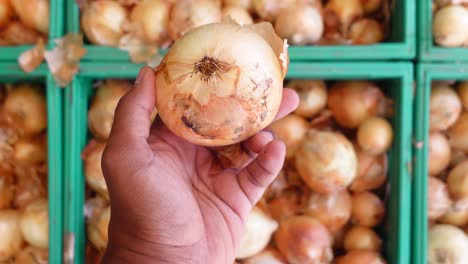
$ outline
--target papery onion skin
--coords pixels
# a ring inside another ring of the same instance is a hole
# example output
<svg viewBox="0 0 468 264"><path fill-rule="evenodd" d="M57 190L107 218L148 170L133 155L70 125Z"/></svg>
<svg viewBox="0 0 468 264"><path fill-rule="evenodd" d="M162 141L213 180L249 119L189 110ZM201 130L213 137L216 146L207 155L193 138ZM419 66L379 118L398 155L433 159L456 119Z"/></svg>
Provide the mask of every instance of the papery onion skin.
<svg viewBox="0 0 468 264"><path fill-rule="evenodd" d="M384 31L383 27L380 23L373 19L364 18L356 21L351 25L349 33L349 37L354 45L368 45L377 43L381 42L384 38Z"/></svg>
<svg viewBox="0 0 468 264"><path fill-rule="evenodd" d="M10 0L11 3L20 19L26 26L36 30L44 34L48 34L49 30L49 0Z"/></svg>
<svg viewBox="0 0 468 264"><path fill-rule="evenodd" d="M361 149L366 152L373 155L379 155L385 153L390 147L393 140L393 131L392 127L388 121L382 118L378 117L372 117L365 120L359 127L357 133L357 141Z"/></svg>
<svg viewBox="0 0 468 264"><path fill-rule="evenodd" d="M14 15L12 5L11 7L10 1L12 0L0 0L0 28L1 28L8 24L13 16Z"/></svg>
<svg viewBox="0 0 468 264"><path fill-rule="evenodd" d="M111 215L110 207L108 206L97 214L96 216L90 219L87 226L87 230L88 238L95 248L100 251L104 251L107 246L108 238L108 227L110 219L110 213Z"/></svg>
<svg viewBox="0 0 468 264"><path fill-rule="evenodd" d="M430 133L428 143L429 152L428 157L428 171L429 175L433 175L433 176L437 175L443 171L447 168L450 162L451 158L451 151L449 143L447 139L444 134L440 133Z"/></svg>
<svg viewBox="0 0 468 264"><path fill-rule="evenodd" d="M351 191L360 192L374 190L381 187L386 182L387 178L388 163L386 154L379 155L377 156L368 154L358 148L356 152L357 157L358 165L357 175L349 187Z"/></svg>
<svg viewBox="0 0 468 264"><path fill-rule="evenodd" d="M286 147L286 158L290 158L293 157L298 147L305 135L308 130L309 125L307 121L301 117L293 114L287 116L284 118L274 122L269 126L279 138L285 143Z"/></svg>
<svg viewBox="0 0 468 264"><path fill-rule="evenodd" d="M117 47L120 39L124 34L123 28L129 21L127 9L115 1L105 0L101 0L99 1L93 1L82 10L81 25L86 36L91 43L99 45Z"/></svg>
<svg viewBox="0 0 468 264"><path fill-rule="evenodd" d="M48 250L46 249L42 249L30 246L28 246L17 253L14 257L15 261L14 263L17 264L48 264L49 262L49 257Z"/></svg>
<svg viewBox="0 0 468 264"><path fill-rule="evenodd" d="M254 9L259 16L263 19L269 21L275 21L278 16L283 12L289 8L294 6L296 4L296 0L283 0L279 1L275 0L252 0L253 6Z"/></svg>
<svg viewBox="0 0 468 264"><path fill-rule="evenodd" d="M460 150L467 152L468 150L468 112L463 112L458 119L450 128L448 131L448 136L450 145L453 149Z"/></svg>
<svg viewBox="0 0 468 264"><path fill-rule="evenodd" d="M164 41L167 36L167 28L169 21L169 11L170 5L163 0L141 0L132 10L130 17L131 22L135 24L138 28L138 29L143 31L143 36L147 42L152 43L160 44Z"/></svg>
<svg viewBox="0 0 468 264"><path fill-rule="evenodd" d="M458 94L462 103L464 110L468 110L468 81L463 81L465 82L460 82L460 83L457 88ZM467 40L468 42L468 39Z"/></svg>
<svg viewBox="0 0 468 264"><path fill-rule="evenodd" d="M468 28L468 11L464 7L457 5L451 5L442 8L435 13L433 20L433 26L432 31L434 38L435 43L441 46L448 47L457 47L462 46L468 37L468 31L465 29Z"/></svg>
<svg viewBox="0 0 468 264"><path fill-rule="evenodd" d="M346 233L344 242L344 246L346 251L359 250L368 250L378 252L382 249L382 240L372 229L364 227L358 226L354 226Z"/></svg>
<svg viewBox="0 0 468 264"><path fill-rule="evenodd" d="M299 45L312 44L318 42L322 36L324 31L324 27L322 15L318 9L308 5L298 5L288 9L280 13L275 23L275 29L279 36L289 40L292 44Z"/></svg>
<svg viewBox="0 0 468 264"><path fill-rule="evenodd" d="M241 25L249 24L253 24L253 20L251 15L249 14L247 10L241 7L237 6L228 6L223 8L222 12L222 16L225 17L229 17L235 21L237 23Z"/></svg>
<svg viewBox="0 0 468 264"><path fill-rule="evenodd" d="M337 260L333 263L336 264L386 264L386 263L379 254L373 251L363 250L355 250L348 252L345 256L337 258Z"/></svg>
<svg viewBox="0 0 468 264"><path fill-rule="evenodd" d="M102 171L101 164L102 156L106 145L97 141L92 140L86 147L82 154L84 161L84 170L85 174L86 182L90 188L108 200L109 196L107 187L105 179Z"/></svg>
<svg viewBox="0 0 468 264"><path fill-rule="evenodd" d="M15 210L0 210L0 234L3 236L0 240L0 261L6 261L18 252L19 252L23 243L23 238L21 233L19 221L20 217L20 213Z"/></svg>
<svg viewBox="0 0 468 264"><path fill-rule="evenodd" d="M438 131L445 130L455 123L460 115L462 109L462 105L460 99L454 90L450 86L443 84L437 84L432 87L430 101L430 131Z"/></svg>
<svg viewBox="0 0 468 264"><path fill-rule="evenodd" d="M376 195L370 192L363 192L361 193L356 193L352 195L352 209L351 218L352 222L358 225L366 227L374 227L381 223L384 219L385 215L385 207L383 203L380 198Z"/></svg>
<svg viewBox="0 0 468 264"><path fill-rule="evenodd" d="M428 220L436 220L448 212L451 206L451 202L446 184L442 181L440 179L430 176L428 180Z"/></svg>
<svg viewBox="0 0 468 264"><path fill-rule="evenodd" d="M331 246L332 246L332 239L327 229L318 221L311 217L305 216L293 216L282 221L278 230L275 234L274 240L279 250L290 264L317 263L329 263L333 257Z"/></svg>
<svg viewBox="0 0 468 264"><path fill-rule="evenodd" d="M49 247L49 233L48 204L46 199L41 199L35 201L30 204L24 209L20 218L20 222L21 232L25 240L26 241L33 246L40 248L45 249Z"/></svg>
<svg viewBox="0 0 468 264"><path fill-rule="evenodd" d="M318 114L322 110L326 107L327 101L327 91L325 82L320 80L294 80L288 83L287 87L294 89L298 93L300 100L298 108L296 109L294 113L306 118L310 118Z"/></svg>
<svg viewBox="0 0 468 264"><path fill-rule="evenodd" d="M429 240L428 245L428 263L439 264L443 264L447 263L454 264L463 264L467 263L468 259L468 239L462 230L453 226L449 225L433 225L429 230L428 236Z"/></svg>
<svg viewBox="0 0 468 264"><path fill-rule="evenodd" d="M263 129L272 122L278 110L281 101L285 66L283 57L282 42L275 34L272 26L265 23L241 26L233 23L219 23L198 27L174 43L156 70L156 107L163 122L174 134L192 143L207 146L220 146L233 144L244 140ZM262 35L255 33L261 31Z"/></svg>
<svg viewBox="0 0 468 264"><path fill-rule="evenodd" d="M449 174L447 178L447 183L448 189L452 198L457 199L461 199L468 198L468 161L464 161L452 169Z"/></svg>
<svg viewBox="0 0 468 264"><path fill-rule="evenodd" d="M287 264L286 260L284 258L276 249L270 248L269 248L257 254L250 258L249 258L242 262L242 264Z"/></svg>
<svg viewBox="0 0 468 264"><path fill-rule="evenodd" d="M302 178L313 191L326 194L344 189L352 182L356 175L357 171L357 158L353 147L349 140L341 134L334 132L322 131L311 129L307 134L302 144L299 148L296 155L296 167Z"/></svg>

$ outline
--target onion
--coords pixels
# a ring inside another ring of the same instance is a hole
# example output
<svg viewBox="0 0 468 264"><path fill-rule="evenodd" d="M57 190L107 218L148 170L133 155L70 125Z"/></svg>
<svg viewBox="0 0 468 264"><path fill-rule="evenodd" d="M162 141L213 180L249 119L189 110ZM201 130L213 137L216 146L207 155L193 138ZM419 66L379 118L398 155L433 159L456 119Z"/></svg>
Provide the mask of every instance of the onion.
<svg viewBox="0 0 468 264"><path fill-rule="evenodd" d="M449 211L451 205L451 201L449 195L446 184L438 178L433 177L429 177L428 182L428 220L436 220L442 216Z"/></svg>
<svg viewBox="0 0 468 264"><path fill-rule="evenodd" d="M447 180L447 184L449 192L452 198L461 199L468 198L468 161L464 161L452 169L449 174Z"/></svg>
<svg viewBox="0 0 468 264"><path fill-rule="evenodd" d="M2 209L6 209L10 208L14 197L14 186L13 182L14 178L13 175L9 175L2 172L2 174L0 177L0 210Z"/></svg>
<svg viewBox="0 0 468 264"><path fill-rule="evenodd" d="M447 139L443 134L439 133L432 133L429 135L428 146L429 149L428 154L428 171L429 175L437 175L443 171L447 168L450 162L451 158L451 151L449 143Z"/></svg>
<svg viewBox="0 0 468 264"><path fill-rule="evenodd" d="M99 139L107 139L109 136L113 122L115 110L120 99L131 89L132 85L128 81L108 80L98 88L96 94L91 103L88 113L88 127L95 137Z"/></svg>
<svg viewBox="0 0 468 264"><path fill-rule="evenodd" d="M33 202L26 207L22 213L20 220L20 224L21 232L25 240L31 245L36 247L45 249L49 247L49 229L48 208L47 199L41 199Z"/></svg>
<svg viewBox="0 0 468 264"><path fill-rule="evenodd" d="M468 225L468 212L467 201L466 199L454 203L451 207L448 212L438 219L438 222L445 224L456 225L454 226L462 227L466 225Z"/></svg>
<svg viewBox="0 0 468 264"><path fill-rule="evenodd" d="M386 263L379 254L373 251L361 250L355 250L348 252L345 256L338 258L334 264L384 264Z"/></svg>
<svg viewBox="0 0 468 264"><path fill-rule="evenodd" d="M358 148L356 152L357 156L358 166L357 175L349 187L351 191L358 192L373 190L381 187L386 182L388 166L386 154L378 155L370 155L359 149Z"/></svg>
<svg viewBox="0 0 468 264"><path fill-rule="evenodd" d="M40 41L44 37L35 31L25 26L19 22L13 21L6 25L5 29L0 33L0 39L6 43L4 44L11 45L33 45Z"/></svg>
<svg viewBox="0 0 468 264"><path fill-rule="evenodd" d="M286 117L271 124L271 128L279 138L283 140L286 146L286 158L290 158L294 156L295 153L306 133L308 129L309 125L306 120L299 116L295 115L288 115Z"/></svg>
<svg viewBox="0 0 468 264"><path fill-rule="evenodd" d="M460 83L457 90L463 106L465 110L468 110L468 81L463 81L465 82L460 82Z"/></svg>
<svg viewBox="0 0 468 264"><path fill-rule="evenodd" d="M390 148L393 138L393 131L391 126L388 121L382 118L378 117L370 117L363 122L359 127L357 133L357 141L362 150L370 154L375 155L379 155L384 153Z"/></svg>
<svg viewBox="0 0 468 264"><path fill-rule="evenodd" d="M14 15L13 10L11 5L10 0L0 0L0 28L2 28L9 23L13 16Z"/></svg>
<svg viewBox="0 0 468 264"><path fill-rule="evenodd" d="M140 29L143 33L144 38L147 42L160 44L166 39L167 35L166 29L169 21L169 4L162 0L141 0L132 10L130 17L132 23Z"/></svg>
<svg viewBox="0 0 468 264"><path fill-rule="evenodd" d="M269 248L244 261L243 264L285 264L287 263L283 256L275 249L271 248Z"/></svg>
<svg viewBox="0 0 468 264"><path fill-rule="evenodd" d="M280 221L285 218L298 214L300 211L302 203L302 197L301 193L294 188L291 188L284 191L277 197L268 202L268 210L273 218L278 221Z"/></svg>
<svg viewBox="0 0 468 264"><path fill-rule="evenodd" d="M446 47L457 47L462 46L468 37L468 31L466 30L468 27L468 11L462 6L455 5L451 5L442 8L435 13L433 20L433 26L432 31L434 36L434 40L438 45Z"/></svg>
<svg viewBox="0 0 468 264"><path fill-rule="evenodd" d="M452 125L448 131L448 136L451 147L455 149L464 151L468 151L468 112L463 112L460 116L456 122ZM449 107L448 105L445 107Z"/></svg>
<svg viewBox="0 0 468 264"><path fill-rule="evenodd" d="M343 81L341 82L336 82L329 91L328 96L328 106L332 112L337 122L342 126L349 128L356 128L369 117L379 114L379 110L381 110L384 100L384 95L378 87L372 83L364 81Z"/></svg>
<svg viewBox="0 0 468 264"><path fill-rule="evenodd" d="M170 36L173 40L177 40L187 32L194 28L204 25L219 22L221 21L221 5L219 0L180 0L175 3L172 9L170 16L170 21L168 31Z"/></svg>
<svg viewBox="0 0 468 264"><path fill-rule="evenodd" d="M46 187L47 179L46 169L42 168L41 172L41 168L28 166L29 167L21 166L15 166L16 181L16 185L14 201L14 206L20 209L24 208L32 202L47 196L47 185Z"/></svg>
<svg viewBox="0 0 468 264"><path fill-rule="evenodd" d="M345 188L352 182L356 175L357 171L357 159L352 145L346 137L338 133L311 129L307 134L302 144L299 148L296 155L296 166L298 171L302 178L311 189L316 192L325 194L341 190Z"/></svg>
<svg viewBox="0 0 468 264"><path fill-rule="evenodd" d="M324 81L316 80L294 80L288 83L287 87L294 89L298 93L300 100L298 108L296 109L294 113L302 116L308 118L310 118L316 115L325 108L327 101L327 91L326 86Z"/></svg>
<svg viewBox="0 0 468 264"><path fill-rule="evenodd" d="M344 246L346 251L361 250L368 250L378 252L382 249L382 240L372 229L365 227L355 226L349 230L346 234L344 242Z"/></svg>
<svg viewBox="0 0 468 264"><path fill-rule="evenodd" d="M124 35L123 27L128 23L128 12L124 7L115 1L107 0L100 0L98 1L92 1L82 9L81 25L86 36L91 43L99 45L118 47L120 38Z"/></svg>
<svg viewBox="0 0 468 264"><path fill-rule="evenodd" d="M17 253L14 257L15 261L14 263L17 264L48 264L49 262L48 250L46 249L42 249L34 247L28 246Z"/></svg>
<svg viewBox="0 0 468 264"><path fill-rule="evenodd" d="M384 38L384 29L382 25L377 21L373 19L364 18L359 20L358 20L352 24L350 28L349 37L353 44L358 45L366 45L373 44L381 42Z"/></svg>
<svg viewBox="0 0 468 264"><path fill-rule="evenodd" d="M84 167L86 182L91 189L99 194L108 200L109 196L107 187L106 183L101 167L101 161L104 150L106 145L104 143L100 143L92 139L88 144L82 154L84 161Z"/></svg>
<svg viewBox="0 0 468 264"><path fill-rule="evenodd" d="M364 12L367 14L373 13L377 11L381 8L383 0L361 0L361 2L363 6Z"/></svg>
<svg viewBox="0 0 468 264"><path fill-rule="evenodd" d="M253 24L253 20L251 15L249 14L247 10L241 7L237 6L228 6L223 8L222 12L222 16L225 17L229 17L235 21L237 23L241 25L248 24Z"/></svg>
<svg viewBox="0 0 468 264"><path fill-rule="evenodd" d="M156 70L156 103L160 118L173 133L188 141L199 145L212 146L220 146L233 144L245 140L270 124L276 115L281 101L283 82L288 62L285 43L275 35L271 24L263 23L242 26L232 23L219 23L199 27L174 43Z"/></svg>
<svg viewBox="0 0 468 264"><path fill-rule="evenodd" d="M46 161L47 157L47 144L45 135L40 135L33 138L22 138L17 141L14 146L15 152L14 157L16 164L29 165L37 165Z"/></svg>
<svg viewBox="0 0 468 264"><path fill-rule="evenodd" d="M282 12L277 18L275 25L275 29L278 35L296 45L302 45L316 43L321 39L324 29L323 19L319 9L306 5L299 5Z"/></svg>
<svg viewBox="0 0 468 264"><path fill-rule="evenodd" d="M370 192L362 192L360 193L356 193L352 195L352 209L351 218L352 222L358 225L365 227L372 227L376 226L381 223L384 219L385 213L385 207L383 203L378 196Z"/></svg>
<svg viewBox="0 0 468 264"><path fill-rule="evenodd" d="M252 0L223 0L223 4L226 6L235 6L240 7L250 12L253 9Z"/></svg>
<svg viewBox="0 0 468 264"><path fill-rule="evenodd" d="M20 216L19 212L15 210L0 210L0 232L1 236L0 243L0 261L6 261L18 252L19 252L23 243L23 238L21 233L20 226L19 222Z"/></svg>
<svg viewBox="0 0 468 264"><path fill-rule="evenodd" d="M108 206L90 219L87 226L87 230L88 238L95 248L100 251L104 251L107 246L108 238L108 227L110 219L110 213L111 215L110 207Z"/></svg>
<svg viewBox="0 0 468 264"><path fill-rule="evenodd" d="M428 236L429 237L428 248L428 263L441 264L449 263L452 264L463 264L468 263L468 239L461 229L448 225L435 225L430 228Z"/></svg>
<svg viewBox="0 0 468 264"><path fill-rule="evenodd" d="M26 26L36 30L44 34L48 34L49 30L49 0L10 0L10 1L14 8L16 13L20 19Z"/></svg>
<svg viewBox="0 0 468 264"><path fill-rule="evenodd" d="M329 263L333 257L331 246L332 246L332 239L326 228L318 221L311 217L305 216L293 216L282 221L279 228L274 237L274 240L280 252L286 257L287 261L291 264L316 263Z"/></svg>
<svg viewBox="0 0 468 264"><path fill-rule="evenodd" d="M347 190L343 190L341 191L329 194L312 193L310 197L307 205L305 211L306 214L313 217L319 221L332 233L336 232L340 229L347 223L350 218L351 214L351 197Z"/></svg>
<svg viewBox="0 0 468 264"><path fill-rule="evenodd" d="M455 123L460 115L462 108L460 99L457 94L449 85L439 84L432 87L430 102L430 131L436 131L445 130Z"/></svg>
<svg viewBox="0 0 468 264"><path fill-rule="evenodd" d="M349 229L348 225L345 226L337 231L336 231L332 233L333 239L333 248L335 251L344 249L344 241L345 235L348 229Z"/></svg>
<svg viewBox="0 0 468 264"><path fill-rule="evenodd" d="M363 5L360 0L329 0L325 7L326 15L336 17L339 22L339 27L342 34L347 35L348 30L352 22L362 17L364 13Z"/></svg>
<svg viewBox="0 0 468 264"><path fill-rule="evenodd" d="M253 7L256 12L260 17L261 18L268 21L275 21L278 16L289 8L294 6L296 4L296 0L280 0L282 1L274 0L252 0L253 6Z"/></svg>
<svg viewBox="0 0 468 264"><path fill-rule="evenodd" d="M242 259L250 257L262 251L268 244L272 235L278 227L278 223L267 215L258 207L254 207L250 213L248 217L247 221L245 225L245 232L241 240L236 256L237 259Z"/></svg>

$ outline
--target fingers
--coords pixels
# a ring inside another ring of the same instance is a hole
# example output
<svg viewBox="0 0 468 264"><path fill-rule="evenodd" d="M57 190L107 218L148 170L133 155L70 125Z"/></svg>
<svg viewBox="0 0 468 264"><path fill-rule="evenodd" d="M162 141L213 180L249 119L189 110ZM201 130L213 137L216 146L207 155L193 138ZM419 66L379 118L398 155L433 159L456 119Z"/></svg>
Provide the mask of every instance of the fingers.
<svg viewBox="0 0 468 264"><path fill-rule="evenodd" d="M299 97L295 91L289 88L284 88L282 100L280 107L276 116L275 119L276 120L280 119L284 117L296 109L299 103Z"/></svg>
<svg viewBox="0 0 468 264"><path fill-rule="evenodd" d="M242 142L243 147L252 154L256 154L260 153L267 144L274 139L273 133L266 130L263 130L256 134L250 138Z"/></svg>

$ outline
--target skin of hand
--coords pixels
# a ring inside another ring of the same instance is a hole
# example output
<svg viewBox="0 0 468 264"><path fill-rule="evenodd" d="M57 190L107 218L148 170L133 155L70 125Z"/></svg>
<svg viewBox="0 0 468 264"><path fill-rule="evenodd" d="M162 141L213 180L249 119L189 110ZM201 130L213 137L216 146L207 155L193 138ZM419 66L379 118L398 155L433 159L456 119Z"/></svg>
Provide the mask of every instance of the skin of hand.
<svg viewBox="0 0 468 264"><path fill-rule="evenodd" d="M209 148L192 144L174 135L158 120L151 124L150 116L155 106L154 72L150 67L144 67L139 73L134 88L120 100L116 112L113 127L102 160L102 166L111 199L111 218L108 230L108 246L102 263L161 263L232 264L243 233L244 224L250 211L282 168L285 155L285 145L268 131L262 131L241 144L253 155L252 160L245 168L238 170L222 170ZM297 95L292 89L284 89L282 103L276 119L282 118L296 108L299 100Z"/></svg>

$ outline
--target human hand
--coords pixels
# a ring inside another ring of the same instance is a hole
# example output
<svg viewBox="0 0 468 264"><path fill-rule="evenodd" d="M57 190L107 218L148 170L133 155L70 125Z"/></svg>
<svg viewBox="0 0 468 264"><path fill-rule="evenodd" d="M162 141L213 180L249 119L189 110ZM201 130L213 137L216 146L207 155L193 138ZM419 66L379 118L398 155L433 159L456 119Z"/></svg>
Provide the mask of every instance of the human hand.
<svg viewBox="0 0 468 264"><path fill-rule="evenodd" d="M158 120L151 126L151 114L155 105L154 73L150 67L144 67L139 74L134 88L122 98L118 105L112 130L102 161L102 166L111 199L111 218L108 229L109 237L104 263L200 263L229 264L233 263L238 245L242 236L244 224L250 211L261 197L266 188L274 179L282 167L285 155L285 146L269 132L263 131L243 142L242 146L254 155L253 159L245 168L238 170L223 170L210 149L192 144L174 135ZM291 89L284 89L283 99L277 118L283 117L292 111L298 105L298 96Z"/></svg>

